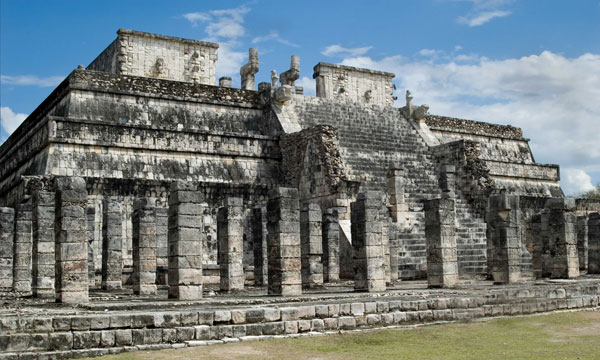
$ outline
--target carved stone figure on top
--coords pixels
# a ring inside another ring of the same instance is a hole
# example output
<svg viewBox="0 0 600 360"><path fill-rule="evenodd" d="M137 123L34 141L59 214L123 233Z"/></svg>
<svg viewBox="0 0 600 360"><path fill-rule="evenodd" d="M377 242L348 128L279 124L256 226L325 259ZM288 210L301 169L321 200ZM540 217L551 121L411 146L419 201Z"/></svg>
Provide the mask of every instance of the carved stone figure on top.
<svg viewBox="0 0 600 360"><path fill-rule="evenodd" d="M287 85L294 86L294 82L299 78L300 74L300 57L294 54L291 58L291 64L290 69L282 73L279 78L281 85Z"/></svg>
<svg viewBox="0 0 600 360"><path fill-rule="evenodd" d="M411 117L413 113L413 108L412 103L413 97L410 91L410 90L407 89L406 94L406 108L408 112L408 116Z"/></svg>
<svg viewBox="0 0 600 360"><path fill-rule="evenodd" d="M364 94L365 102L368 103L370 102L373 96L372 95L372 90L367 90Z"/></svg>
<svg viewBox="0 0 600 360"><path fill-rule="evenodd" d="M271 70L271 85L273 88L277 86L277 85L278 78L276 70Z"/></svg>
<svg viewBox="0 0 600 360"><path fill-rule="evenodd" d="M249 56L248 63L242 66L240 70L241 80L241 88L245 90L254 90L255 86L255 75L259 70L258 50L255 48L249 48Z"/></svg>
<svg viewBox="0 0 600 360"><path fill-rule="evenodd" d="M412 119L418 121L423 119L429 116L428 109L429 111L429 106L425 104L419 106L415 108L412 103L413 97L409 89L406 92L406 104L401 110L402 114L408 119Z"/></svg>
<svg viewBox="0 0 600 360"><path fill-rule="evenodd" d="M164 60L161 58L157 58L154 67L155 74L158 75L162 74L162 73L164 69Z"/></svg>

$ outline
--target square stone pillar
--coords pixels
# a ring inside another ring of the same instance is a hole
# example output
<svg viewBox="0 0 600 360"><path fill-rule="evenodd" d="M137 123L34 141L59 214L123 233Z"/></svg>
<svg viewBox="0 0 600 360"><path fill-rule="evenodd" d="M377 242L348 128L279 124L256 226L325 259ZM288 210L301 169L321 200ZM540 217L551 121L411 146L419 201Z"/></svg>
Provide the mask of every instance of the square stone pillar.
<svg viewBox="0 0 600 360"><path fill-rule="evenodd" d="M600 212L595 212L590 214L589 213L588 228L588 274L600 274Z"/></svg>
<svg viewBox="0 0 600 360"><path fill-rule="evenodd" d="M323 266L324 282L338 282L340 279L340 257L339 253L340 243L340 229L337 208L327 208L323 214L322 221L322 237L323 259Z"/></svg>
<svg viewBox="0 0 600 360"><path fill-rule="evenodd" d="M102 239L102 288L105 290L118 290L122 288L123 253L122 249L123 245L123 241L122 237L123 231L123 226L122 222L123 214L123 206L120 200L105 198L102 206L103 212Z"/></svg>
<svg viewBox="0 0 600 360"><path fill-rule="evenodd" d="M157 261L156 260L156 218L155 213L156 199L151 197L138 198L134 202L134 209L132 218L133 232L133 277L134 293L140 295L153 295L157 293L156 276Z"/></svg>
<svg viewBox="0 0 600 360"><path fill-rule="evenodd" d="M15 214L14 209L6 207L0 207L0 289L7 291L13 288L13 268L14 242Z"/></svg>
<svg viewBox="0 0 600 360"><path fill-rule="evenodd" d="M88 206L86 213L87 221L86 234L86 238L88 242L88 272L89 286L94 288L95 284L95 258L94 251L95 253L94 242L94 234L96 225L95 222L95 214L96 210L94 206Z"/></svg>
<svg viewBox="0 0 600 360"><path fill-rule="evenodd" d="M205 238L202 231L203 225L203 215L207 205L204 201L203 195L198 191L195 183L183 181L173 181L170 186L168 220L168 247L169 251L168 264L169 298L184 300L194 300L202 298L203 285L202 262L202 249Z"/></svg>
<svg viewBox="0 0 600 360"><path fill-rule="evenodd" d="M217 224L218 254L220 269L220 290L228 292L232 291L243 290L244 286L245 276L243 268L243 229L242 206L243 202L241 198L229 197L224 200L224 206L219 209L217 215Z"/></svg>
<svg viewBox="0 0 600 360"><path fill-rule="evenodd" d="M55 181L56 205L55 211L56 261L56 297L58 302L75 304L89 302L88 271L87 259L88 255L86 233L86 225L87 193L85 180L80 177L57 177Z"/></svg>
<svg viewBox="0 0 600 360"><path fill-rule="evenodd" d="M34 296L40 298L55 298L55 192L39 190L33 192L32 201L32 220L33 242L32 266L33 278L33 287L32 291Z"/></svg>
<svg viewBox="0 0 600 360"><path fill-rule="evenodd" d="M447 288L456 286L459 280L458 267L456 235L456 226L455 222L456 216L454 199L450 198L429 200L424 202L425 220L425 229L427 260L427 264L428 286L432 288L441 287Z"/></svg>
<svg viewBox="0 0 600 360"><path fill-rule="evenodd" d="M279 187L270 191L267 206L267 218L268 272L268 293L275 295L302 295L300 235L298 189Z"/></svg>
<svg viewBox="0 0 600 360"><path fill-rule="evenodd" d="M381 232L382 240L382 245L384 260L384 268L386 284L391 284L391 272L390 265L391 261L390 246L389 228L388 215L389 211L388 211L387 207L382 205L380 209L380 218L382 226L382 234Z"/></svg>
<svg viewBox="0 0 600 360"><path fill-rule="evenodd" d="M552 278L575 278L579 276L579 257L577 249L577 242L575 226L576 226L577 218L575 211L575 203L573 198L549 198L545 205L549 208L549 218L548 223L550 238L554 240L554 253L552 265Z"/></svg>
<svg viewBox="0 0 600 360"><path fill-rule="evenodd" d="M543 271L544 266L543 255L545 246L545 242L542 235L542 214L537 214L532 216L531 221L531 227L533 238L532 270L535 279L539 279L544 276Z"/></svg>
<svg viewBox="0 0 600 360"><path fill-rule="evenodd" d="M589 248L588 243L588 216L578 216L577 219L576 229L577 237L577 246L579 261L579 270L588 270L588 252Z"/></svg>
<svg viewBox="0 0 600 360"><path fill-rule="evenodd" d="M386 176L387 182L387 191L389 196L390 210L394 223L401 223L404 218L403 214L409 211L408 205L406 204L404 191L405 193L405 171L403 167L398 165L392 165L388 171Z"/></svg>
<svg viewBox="0 0 600 360"><path fill-rule="evenodd" d="M521 215L519 204L519 196L515 195L508 195L504 193L490 196L488 205L489 215L487 227L490 227L490 241L492 246L493 256L491 263L491 270L494 283L498 284L515 283L521 281L521 272L520 268L521 258L521 231L520 227Z"/></svg>
<svg viewBox="0 0 600 360"><path fill-rule="evenodd" d="M160 285L168 285L168 207L158 207L155 209L156 213L156 225L157 247L157 275L158 279L157 283Z"/></svg>
<svg viewBox="0 0 600 360"><path fill-rule="evenodd" d="M252 210L252 224L251 228L253 241L254 270L255 286L263 286L268 283L267 277L268 263L267 249L266 212L266 208L259 207Z"/></svg>
<svg viewBox="0 0 600 360"><path fill-rule="evenodd" d="M381 218L381 207L383 206L382 193L374 191L369 191L364 193L359 194L356 201L351 204L351 229L353 250L355 290L373 292L386 291L386 284L383 241L382 233L383 231L383 221Z"/></svg>
<svg viewBox="0 0 600 360"><path fill-rule="evenodd" d="M301 250L302 282L303 288L314 288L323 286L323 268L322 259L323 255L322 232L322 216L319 204L303 203L300 212L300 230Z"/></svg>
<svg viewBox="0 0 600 360"><path fill-rule="evenodd" d="M399 230L396 224L395 224L390 217L388 220L389 238L390 260L390 282L392 283L398 281L399 277L400 247Z"/></svg>
<svg viewBox="0 0 600 360"><path fill-rule="evenodd" d="M31 200L26 201L28 202L17 205L15 211L14 251L13 276L13 287L15 292L26 294L31 294L32 288L32 209Z"/></svg>

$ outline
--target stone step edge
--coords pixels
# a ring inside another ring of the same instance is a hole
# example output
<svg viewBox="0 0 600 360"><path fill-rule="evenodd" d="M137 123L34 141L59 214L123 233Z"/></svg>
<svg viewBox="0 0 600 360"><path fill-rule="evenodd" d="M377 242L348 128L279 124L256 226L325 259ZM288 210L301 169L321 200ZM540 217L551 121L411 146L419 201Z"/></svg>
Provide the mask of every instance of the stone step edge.
<svg viewBox="0 0 600 360"><path fill-rule="evenodd" d="M588 309L599 310L600 295L585 295L580 297L555 299L538 299L535 304L529 303L515 303L487 305L471 308L410 311L400 311L321 318L234 325L202 325L185 327L137 329L103 330L112 333L116 338L116 332L131 333L131 345L112 347L81 349L68 349L48 351L41 350L34 352L27 350L8 353L0 353L0 359L36 359L89 357L131 351L176 348L240 341L249 339L249 335L234 336L235 327L243 327L245 334L248 326L260 327L261 335L250 335L250 337L261 337L293 335L301 333L348 330L382 328L405 323L412 325L433 323L437 321L453 322L460 321L470 321L491 317L523 315L552 312L556 310ZM142 344L133 345L134 332L144 334L144 330L151 331L160 330L163 339L165 330L173 332L174 340L179 341L172 343ZM104 331L81 331L54 333L74 337L75 333L100 333ZM190 339L178 338L180 332L188 336L192 334ZM8 336L33 336L37 334L14 334ZM196 339L199 337L209 337L206 339ZM337 328L332 326L336 323Z"/></svg>

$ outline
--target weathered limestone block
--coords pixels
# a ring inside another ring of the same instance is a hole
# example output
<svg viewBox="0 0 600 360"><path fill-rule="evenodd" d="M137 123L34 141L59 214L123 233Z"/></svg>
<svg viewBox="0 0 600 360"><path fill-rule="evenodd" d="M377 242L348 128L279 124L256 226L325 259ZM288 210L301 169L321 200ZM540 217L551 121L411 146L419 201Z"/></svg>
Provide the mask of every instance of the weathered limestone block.
<svg viewBox="0 0 600 360"><path fill-rule="evenodd" d="M14 291L25 294L31 293L32 287L32 209L31 200L26 201L28 202L17 205L15 210L15 223L14 242L13 285Z"/></svg>
<svg viewBox="0 0 600 360"><path fill-rule="evenodd" d="M300 229L301 251L302 279L302 284L304 288L310 288L321 287L323 284L323 268L322 259L323 255L322 232L322 218L320 206L317 204L303 203L300 212Z"/></svg>
<svg viewBox="0 0 600 360"><path fill-rule="evenodd" d="M355 282L355 290L362 290L371 292L386 291L386 284L384 258L383 239L382 235L383 229L383 220L381 219L382 195L380 192L372 191L359 194L356 201L351 204L351 230L354 262Z"/></svg>
<svg viewBox="0 0 600 360"><path fill-rule="evenodd" d="M32 219L33 243L32 266L32 275L33 279L32 288L33 296L41 298L55 298L55 192L38 190L40 191L34 191L32 198Z"/></svg>
<svg viewBox="0 0 600 360"><path fill-rule="evenodd" d="M323 214L322 222L323 264L324 282L337 282L340 278L340 257L339 253L340 239L340 232L337 208L327 208Z"/></svg>
<svg viewBox="0 0 600 360"><path fill-rule="evenodd" d="M232 86L232 78L230 77L222 77L218 79L219 83L219 86L222 87L231 88Z"/></svg>
<svg viewBox="0 0 600 360"><path fill-rule="evenodd" d="M577 216L575 212L575 204L574 199L568 198L549 198L545 205L549 208L549 218L548 223L550 238L555 240L552 273L552 278L575 278L579 276L579 259L577 249L577 241L575 228L577 220Z"/></svg>
<svg viewBox="0 0 600 360"><path fill-rule="evenodd" d="M278 295L302 295L301 263L299 209L298 190L291 188L279 187L270 191L267 206L267 218L268 272L268 293Z"/></svg>
<svg viewBox="0 0 600 360"><path fill-rule="evenodd" d="M503 193L490 196L489 201L489 210L488 227L490 227L489 233L491 237L488 241L490 241L493 249L493 256L491 260L491 272L495 283L500 284L520 282L521 278L520 261L521 263L521 239L519 197L515 195L508 195Z"/></svg>
<svg viewBox="0 0 600 360"><path fill-rule="evenodd" d="M243 267L243 207L242 209L243 202L242 198L229 197L224 200L224 206L218 210L217 217L217 224L218 252L220 268L220 289L227 292L239 290L243 290L245 278Z"/></svg>
<svg viewBox="0 0 600 360"><path fill-rule="evenodd" d="M138 198L134 202L134 210L132 218L133 230L133 276L134 294L151 295L156 294L157 290L156 281L156 271L157 267L156 254L156 219L155 215L156 199L151 197Z"/></svg>
<svg viewBox="0 0 600 360"><path fill-rule="evenodd" d="M207 206L201 194L193 182L176 181L171 184L169 198L169 221L168 238L169 258L168 262L169 272L168 276L169 286L169 298L184 300L193 300L202 298L203 281L202 274L202 248L205 237L202 232L204 211Z"/></svg>
<svg viewBox="0 0 600 360"><path fill-rule="evenodd" d="M399 257L400 247L399 230L396 224L394 223L392 218L388 218L389 238L390 260L390 282L396 282L399 278L399 269L400 255Z"/></svg>
<svg viewBox="0 0 600 360"><path fill-rule="evenodd" d="M242 66L240 70L241 80L241 88L244 90L255 90L255 75L259 70L258 50L255 48L249 48L249 54L248 63Z"/></svg>
<svg viewBox="0 0 600 360"><path fill-rule="evenodd" d="M252 210L252 232L253 244L254 266L254 270L255 286L262 286L268 283L267 275L268 265L267 247L266 214L266 208L259 207Z"/></svg>
<svg viewBox="0 0 600 360"><path fill-rule="evenodd" d="M300 74L300 57L296 55L292 55L291 60L290 69L280 74L279 78L282 86L288 85L290 86L294 86L294 82L299 78Z"/></svg>
<svg viewBox="0 0 600 360"><path fill-rule="evenodd" d="M95 208L92 204L92 206L88 206L86 214L87 214L86 238L88 242L88 275L89 283L90 287L95 286L95 268L94 257L95 259L94 250L94 243L95 221Z"/></svg>
<svg viewBox="0 0 600 360"><path fill-rule="evenodd" d="M4 290L12 289L13 285L13 265L14 243L14 228L15 214L14 209L6 207L0 207L0 289L6 289Z"/></svg>
<svg viewBox="0 0 600 360"><path fill-rule="evenodd" d="M425 230L427 253L427 265L428 287L453 287L457 285L459 280L456 235L455 230L456 226L455 222L456 216L454 200L450 198L429 200L424 203L425 217Z"/></svg>
<svg viewBox="0 0 600 360"><path fill-rule="evenodd" d="M534 215L531 220L534 245L532 260L532 268L535 279L536 278L550 277L552 272L554 241L550 236L548 223L549 219L549 211L546 209L539 214Z"/></svg>
<svg viewBox="0 0 600 360"><path fill-rule="evenodd" d="M600 274L600 213L595 212L590 214L589 213L588 228L588 273L593 274Z"/></svg>
<svg viewBox="0 0 600 360"><path fill-rule="evenodd" d="M56 205L55 211L56 247L56 297L58 302L67 303L89 303L88 282L88 277L86 227L87 192L85 180L80 177L57 177L55 181Z"/></svg>
<svg viewBox="0 0 600 360"><path fill-rule="evenodd" d="M384 254L384 267L386 284L391 284L391 272L390 265L391 261L390 248L389 223L388 218L388 211L387 207L383 206L380 209L380 217L382 224L382 246Z"/></svg>
<svg viewBox="0 0 600 360"><path fill-rule="evenodd" d="M456 170L454 165L442 165L440 168L439 185L442 192L442 199L455 199L455 174Z"/></svg>
<svg viewBox="0 0 600 360"><path fill-rule="evenodd" d="M589 251L588 242L588 216L578 216L577 219L576 229L577 235L577 247L579 259L579 270L588 270L588 249Z"/></svg>
<svg viewBox="0 0 600 360"><path fill-rule="evenodd" d="M102 235L103 239L102 246L102 288L105 290L117 290L122 288L123 251L123 242L122 238L123 228L122 220L123 216L123 206L121 202L115 199L105 198L103 204L103 218Z"/></svg>

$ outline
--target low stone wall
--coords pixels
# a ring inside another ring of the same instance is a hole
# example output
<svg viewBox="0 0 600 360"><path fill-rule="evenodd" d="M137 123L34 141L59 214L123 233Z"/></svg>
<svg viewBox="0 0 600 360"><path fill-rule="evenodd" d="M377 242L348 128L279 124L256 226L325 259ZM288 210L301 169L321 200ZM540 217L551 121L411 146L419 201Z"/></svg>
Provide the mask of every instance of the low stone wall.
<svg viewBox="0 0 600 360"><path fill-rule="evenodd" d="M87 311L80 308L49 311L43 315L35 314L6 315L0 318L0 359L34 359L88 357L128 351L175 348L254 339L260 339L311 332L335 332L347 330L451 321L466 321L485 317L530 314L565 309L596 308L600 300L600 283L596 281L583 281L578 283L566 284L549 283L526 286L487 288L482 291L457 290L453 291L410 291L411 296L396 292L384 294L375 300L367 294L343 294L315 297L284 298L286 302L270 304L274 299L245 300L257 305L243 305L244 301L227 300L180 303L171 302L104 304L90 305ZM105 307L111 308L111 315L101 312Z"/></svg>

